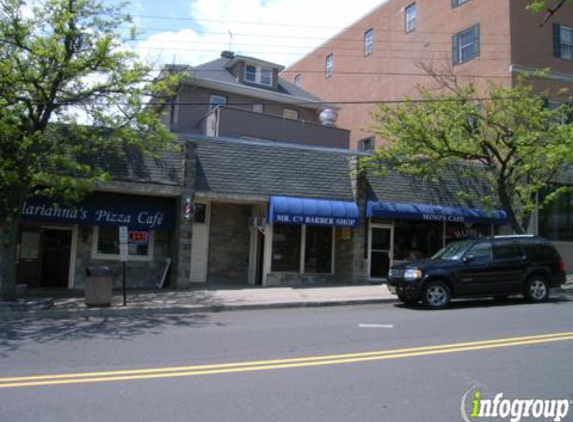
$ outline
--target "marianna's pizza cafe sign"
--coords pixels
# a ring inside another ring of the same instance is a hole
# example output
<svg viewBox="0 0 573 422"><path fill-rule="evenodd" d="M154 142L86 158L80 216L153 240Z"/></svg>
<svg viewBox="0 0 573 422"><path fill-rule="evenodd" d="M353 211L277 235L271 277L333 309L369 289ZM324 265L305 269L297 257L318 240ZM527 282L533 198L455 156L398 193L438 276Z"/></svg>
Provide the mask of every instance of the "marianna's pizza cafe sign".
<svg viewBox="0 0 573 422"><path fill-rule="evenodd" d="M97 226L127 226L131 229L156 230L174 230L174 200L170 198L147 197L131 195L96 193L78 203L71 205L58 205L47 199L39 198L33 198L25 202L21 211L22 219L26 221L38 221Z"/></svg>

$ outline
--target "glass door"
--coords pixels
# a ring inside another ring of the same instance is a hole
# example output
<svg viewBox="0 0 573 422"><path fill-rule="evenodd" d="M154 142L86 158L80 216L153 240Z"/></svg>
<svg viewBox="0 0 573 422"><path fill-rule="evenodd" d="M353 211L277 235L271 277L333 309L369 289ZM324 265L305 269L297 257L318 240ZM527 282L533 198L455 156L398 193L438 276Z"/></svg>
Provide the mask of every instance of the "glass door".
<svg viewBox="0 0 573 422"><path fill-rule="evenodd" d="M392 258L393 232L392 226L388 226L372 225L370 230L369 245L370 279L379 280L386 280L388 276L388 272L390 268Z"/></svg>

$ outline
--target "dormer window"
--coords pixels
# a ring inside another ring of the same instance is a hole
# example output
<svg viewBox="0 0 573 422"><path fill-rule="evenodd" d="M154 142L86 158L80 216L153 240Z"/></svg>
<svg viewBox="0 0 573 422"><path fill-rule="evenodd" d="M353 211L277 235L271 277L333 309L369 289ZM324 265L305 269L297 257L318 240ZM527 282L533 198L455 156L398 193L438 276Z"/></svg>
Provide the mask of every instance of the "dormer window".
<svg viewBox="0 0 573 422"><path fill-rule="evenodd" d="M245 65L245 81L248 82L268 86L272 86L272 76L273 74L271 69L252 65Z"/></svg>

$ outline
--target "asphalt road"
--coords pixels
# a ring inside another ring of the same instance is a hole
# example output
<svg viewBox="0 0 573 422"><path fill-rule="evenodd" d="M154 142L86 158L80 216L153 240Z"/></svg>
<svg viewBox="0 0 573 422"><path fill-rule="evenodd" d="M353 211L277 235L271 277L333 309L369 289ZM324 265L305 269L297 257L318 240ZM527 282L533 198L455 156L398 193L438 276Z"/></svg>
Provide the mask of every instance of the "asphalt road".
<svg viewBox="0 0 573 422"><path fill-rule="evenodd" d="M42 421L208 421L460 421L462 395L473 388L480 388L484 399L503 392L505 398L544 398L573 400L573 299L563 297L544 304L530 306L517 299L502 305L489 301L458 302L444 312L407 308L392 304L337 307L265 310L146 317L61 319L25 319L0 323L0 421L5 422ZM573 420L573 403L566 419Z"/></svg>

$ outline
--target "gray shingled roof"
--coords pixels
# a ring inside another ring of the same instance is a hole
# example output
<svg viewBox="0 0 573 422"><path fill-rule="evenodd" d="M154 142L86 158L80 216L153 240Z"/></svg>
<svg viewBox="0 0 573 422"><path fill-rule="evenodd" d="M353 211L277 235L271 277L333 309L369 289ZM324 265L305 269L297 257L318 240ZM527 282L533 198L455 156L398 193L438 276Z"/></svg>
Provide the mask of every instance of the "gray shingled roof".
<svg viewBox="0 0 573 422"><path fill-rule="evenodd" d="M189 73L194 77L214 82L220 82L237 85L243 87L248 87L254 90L269 92L269 89L254 87L247 85L240 84L226 67L226 66L232 59L221 57L217 59L194 67L188 67ZM279 77L278 93L288 95L299 98L306 101L317 102L322 102L321 99L305 91L291 83Z"/></svg>
<svg viewBox="0 0 573 422"><path fill-rule="evenodd" d="M383 175L378 174L370 169L368 173L369 192L370 200L433 205L485 209L492 207L484 198L495 198L495 195L482 179L466 175L451 168L447 168L440 174L433 176L431 180L424 178L402 174L390 171Z"/></svg>
<svg viewBox="0 0 573 422"><path fill-rule="evenodd" d="M297 145L276 144L268 142L230 140L211 138L191 138L197 144L197 188L199 192L224 195L240 195L262 197L268 197L275 195L349 201L355 201L351 183L350 163L354 156L350 151L322 148L315 148Z"/></svg>
<svg viewBox="0 0 573 422"><path fill-rule="evenodd" d="M139 182L162 185L183 186L184 159L181 148L177 147L177 150L169 151L163 151L154 156L144 153L132 147L124 147L120 154L109 152L102 152L85 157L81 160L91 165L94 165L110 173L113 181L134 182Z"/></svg>

